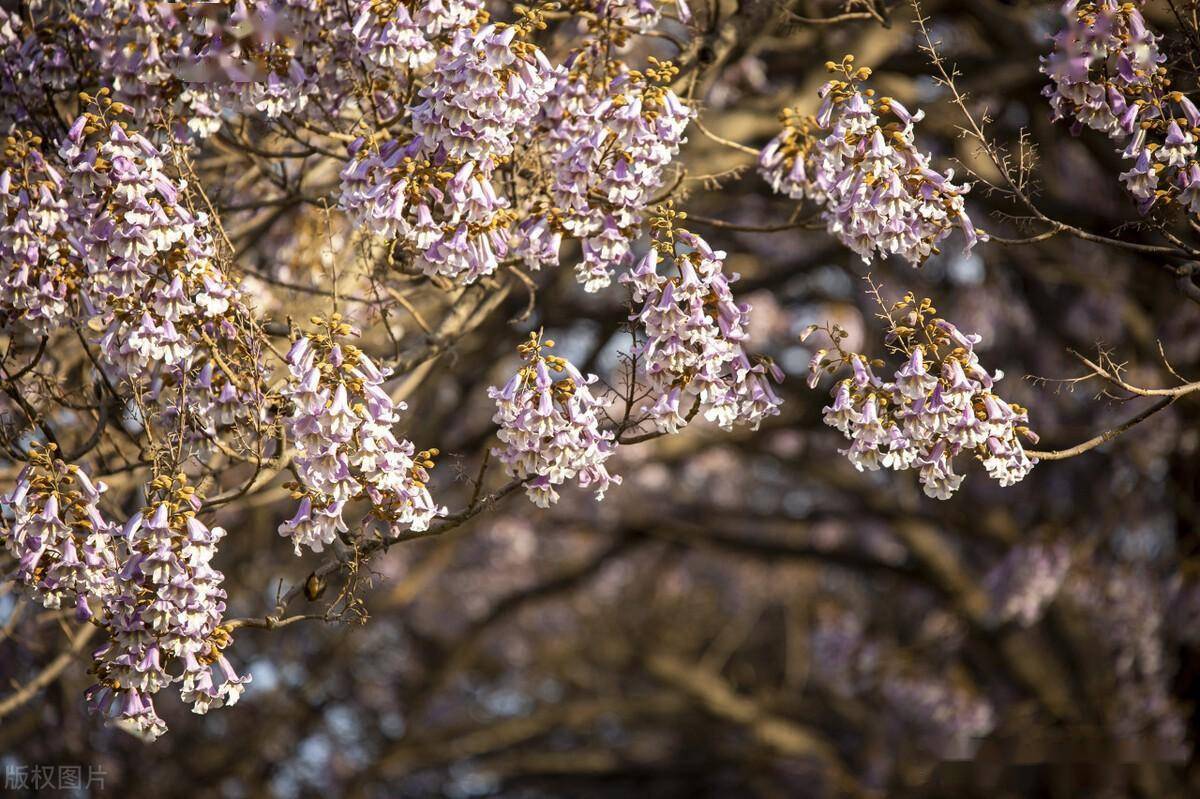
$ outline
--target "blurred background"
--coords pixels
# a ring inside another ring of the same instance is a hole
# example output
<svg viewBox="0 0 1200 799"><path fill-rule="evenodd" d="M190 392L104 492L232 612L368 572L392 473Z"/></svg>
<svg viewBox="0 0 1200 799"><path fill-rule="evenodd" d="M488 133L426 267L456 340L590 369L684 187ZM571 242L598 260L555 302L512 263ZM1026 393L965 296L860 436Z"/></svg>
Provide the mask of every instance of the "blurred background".
<svg viewBox="0 0 1200 799"><path fill-rule="evenodd" d="M1002 489L973 465L961 491L945 503L925 498L911 473L858 473L838 452L842 436L820 423L829 385L805 387L811 348L798 340L805 325L833 320L850 332L848 347L883 356L882 329L862 279L869 271L890 301L909 291L932 298L943 316L984 339L976 349L985 366L1006 372L999 393L1026 406L1045 450L1079 444L1145 407L1099 395L1100 385L1057 382L1084 373L1069 351L1111 350L1132 383L1155 387L1200 378L1200 309L1151 258L1063 236L1020 247L986 243L962 258L957 234L919 271L895 261L866 265L822 231L794 225L796 203L771 194L746 153L692 130L680 162L689 170L675 197L694 231L727 253L740 298L753 305L752 348L772 356L786 373L783 413L756 430L725 434L698 419L684 434L622 449L609 465L625 479L602 504L571 488L555 508L541 512L517 494L444 536L395 547L354 575L360 624L306 622L275 630L239 629L230 656L254 678L238 707L196 717L170 698L158 705L172 732L149 746L84 712L85 659L0 725L0 765L80 764L104 770L103 796L652 797L1179 797L1200 795L1195 749L1200 671L1199 405L1185 399L1097 451L1038 466L1022 484ZM938 165L998 177L958 128L966 121L931 75L907 3L861 5L806 0L722 4L699 49L701 122L718 137L760 148L777 132L782 107L813 111L825 61L853 52L880 91L928 113L917 134ZM1024 129L1036 146L1035 193L1046 214L1093 232L1151 241L1117 179L1119 156L1099 133L1075 137L1051 120L1037 63L1061 21L1058 2L924 2L941 55L958 66L972 112L992 118L989 135L1011 146ZM538 312L515 324L528 298L516 292L412 382L405 434L419 446L441 448L433 494L453 510L468 503L482 455L494 442L487 390L516 369L515 345L540 326L581 369L613 379L629 341L624 291L585 295L572 277L565 268L537 274ZM225 508L215 519L230 531L219 554L232 616L260 616L320 561L296 558L275 530L292 505L281 488ZM244 254L248 270L273 282L276 318L324 311L323 298L279 285L312 283L312 251L336 262L350 231L308 205L275 209ZM5 586L0 592L0 692L23 683L63 649L59 617L26 604ZM1148 10L1181 74L1198 51L1186 21L1196 2L1150 3ZM1011 202L978 183L967 199L975 224L1003 237L1025 235ZM667 38L636 45L665 58L677 55ZM347 313L369 327L370 311L350 298Z"/></svg>

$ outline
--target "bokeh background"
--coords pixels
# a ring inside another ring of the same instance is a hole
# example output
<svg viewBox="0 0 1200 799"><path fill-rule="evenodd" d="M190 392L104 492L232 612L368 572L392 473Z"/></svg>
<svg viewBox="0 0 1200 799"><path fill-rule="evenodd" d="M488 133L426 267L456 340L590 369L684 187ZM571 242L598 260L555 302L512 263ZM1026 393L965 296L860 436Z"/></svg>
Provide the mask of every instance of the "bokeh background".
<svg viewBox="0 0 1200 799"><path fill-rule="evenodd" d="M396 547L355 576L363 624L304 622L276 630L240 629L231 655L254 679L238 707L196 717L168 698L159 707L172 732L150 746L84 713L85 660L0 726L0 764L84 764L105 769L104 796L578 797L822 797L1179 797L1200 795L1195 749L1200 671L1200 503L1200 406L1185 399L1097 451L1038 466L1025 482L1003 490L973 467L960 493L944 503L923 497L912 474L858 473L837 451L843 441L819 419L829 386L805 387L810 348L798 335L810 322L836 321L850 333L849 346L882 356L882 329L862 279L869 272L892 300L909 290L932 298L943 316L984 337L977 351L986 366L1005 371L1001 394L1026 406L1046 449L1078 444L1144 407L1101 395L1100 384L1061 382L1085 372L1068 351L1110 350L1134 383L1157 387L1200 376L1200 310L1152 258L1063 236L1020 247L988 243L962 258L956 236L921 269L884 261L866 265L820 230L796 225L796 204L771 194L746 154L691 129L676 203L742 278L735 288L754 308L753 345L785 369L783 413L757 430L726 434L698 420L684 434L626 448L613 460L625 482L602 503L570 489L555 509L540 512L517 494L442 537ZM704 125L719 137L760 148L775 132L781 107L814 108L826 61L853 52L880 90L927 112L917 137L941 165L997 177L959 128L965 120L931 76L907 3L873 5L886 17L813 24L848 10L842 2L723 2L698 56L705 68L696 88ZM1120 159L1099 133L1075 137L1050 118L1037 63L1060 19L1057 2L925 2L942 56L957 64L972 112L992 118L989 135L1011 147L1024 129L1038 156L1030 173L1040 207L1056 219L1131 241L1152 240L1116 179ZM406 436L442 450L434 494L452 508L464 506L493 431L485 389L513 372L517 342L540 326L580 368L613 379L629 341L624 291L585 295L567 269L537 274L538 311L515 324L528 298L515 293L412 382ZM324 310L324 298L280 286L318 282L312 252L328 263L353 256L344 224L304 205L226 219L253 232L246 269L271 281L276 319ZM261 615L319 561L294 558L275 528L291 509L279 488L226 508L217 520L230 531L219 556L233 616ZM63 648L58 617L23 604L6 586L0 596L0 691L27 679ZM1010 200L978 182L968 200L977 225L1004 237L1026 233ZM1194 32L1163 2L1148 9L1181 76L1196 76ZM347 312L369 327L373 319L348 291ZM637 45L666 58L676 54L665 38Z"/></svg>

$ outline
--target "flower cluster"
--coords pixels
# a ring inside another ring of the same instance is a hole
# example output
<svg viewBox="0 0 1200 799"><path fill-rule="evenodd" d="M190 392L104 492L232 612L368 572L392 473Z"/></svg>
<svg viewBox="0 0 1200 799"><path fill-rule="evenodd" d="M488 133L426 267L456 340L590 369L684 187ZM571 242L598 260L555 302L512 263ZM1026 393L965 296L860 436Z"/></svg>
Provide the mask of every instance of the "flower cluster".
<svg viewBox="0 0 1200 799"><path fill-rule="evenodd" d="M152 696L168 685L179 683L181 697L198 713L237 702L249 677L238 677L222 652L232 639L221 625L225 608L222 574L210 565L224 530L207 527L195 517L201 502L184 476L156 477L147 488L150 504L121 527L107 520L98 508L105 484L92 482L82 470L59 459L54 445L34 448L13 492L0 502L12 518L3 533L5 546L19 562L17 578L48 608L74 603L77 618L99 626L109 640L92 654L97 683L87 692L93 708L152 739L166 730L155 710Z"/></svg>
<svg viewBox="0 0 1200 799"><path fill-rule="evenodd" d="M175 52L169 38L173 29L178 29L170 15L160 13L155 4L122 0L112 3L93 0L83 5L80 17L88 36L97 46L96 73L111 76L110 87L120 101L132 107L140 117L169 110L174 79L172 59Z"/></svg>
<svg viewBox="0 0 1200 799"><path fill-rule="evenodd" d="M208 216L193 209L187 182L175 176L167 163L167 151L130 126L128 106L112 100L110 89L101 89L96 96L79 95L87 109L77 118L54 153L40 137L17 130L6 139L0 163L0 256L5 262L0 278L0 313L7 328L44 336L70 326L97 334L100 361L114 380L141 382L146 397L176 409L155 420L173 424L177 412L187 413L191 426L211 430L214 417L204 412L219 404L219 419L228 419L257 380L252 371L239 376L227 367L216 369L221 353L245 348L248 315L239 287L219 265ZM177 390L187 381L189 391Z"/></svg>
<svg viewBox="0 0 1200 799"><path fill-rule="evenodd" d="M597 24L613 25L633 31L645 32L654 28L662 18L662 3L657 0L597 0L584 4L596 14Z"/></svg>
<svg viewBox="0 0 1200 799"><path fill-rule="evenodd" d="M21 473L11 494L0 498L0 505L11 517L4 532L4 545L18 563L17 577L46 608L74 606L81 621L92 618L93 612L87 600L103 601L112 591L111 579L117 567L117 528L101 516L97 503L107 487L101 482L93 484L83 471L57 458L57 449L53 444L31 449L29 464Z"/></svg>
<svg viewBox="0 0 1200 799"><path fill-rule="evenodd" d="M966 213L964 197L970 186L952 182L953 170L942 173L930 168L930 157L914 145L915 126L924 112L910 113L895 98L876 97L873 90L861 88L871 70L853 67L853 56L846 56L840 64L830 62L825 66L839 76L820 88L821 105L815 117L805 117L790 109L783 113L783 130L760 152L759 171L775 191L797 199L808 199L822 206L822 217L830 233L868 262L876 255L896 254L916 267L923 263L956 226L962 228L968 252L981 237ZM884 122L884 114L895 119Z"/></svg>
<svg viewBox="0 0 1200 799"><path fill-rule="evenodd" d="M835 325L826 329L835 349L818 349L811 361L810 386L815 386L821 375L849 367L853 374L835 383L832 404L824 408L824 422L844 434L853 444L842 452L860 470L916 468L925 493L932 498L947 499L959 488L964 476L954 471L954 457L965 451L973 453L990 476L1006 487L1023 479L1037 462L1026 454L1020 437L1036 442L1037 438L1029 429L1026 410L993 394L994 383L1003 377L1002 373L989 374L981 365L973 349L981 337L962 333L946 320L936 317L936 310L927 298L918 303L910 293L880 316L890 325L889 348L906 359L890 382L883 381L872 372L885 364L841 348L847 334Z"/></svg>
<svg viewBox="0 0 1200 799"><path fill-rule="evenodd" d="M824 603L815 607L815 618L809 634L813 678L842 696L852 696L867 689L871 684L881 660L881 645L867 635L866 625L859 614Z"/></svg>
<svg viewBox="0 0 1200 799"><path fill-rule="evenodd" d="M996 618L1001 621L1014 620L1027 627L1037 622L1057 595L1065 580L1071 564L1070 551L1064 544L1050 545L1035 543L1016 546L989 572L984 581L985 587L992 599Z"/></svg>
<svg viewBox="0 0 1200 799"><path fill-rule="evenodd" d="M396 534L403 528L425 530L433 518L447 511L435 504L425 486L437 449L418 452L410 441L397 439L392 430L406 405L394 402L382 388L385 376L363 351L343 339L359 334L337 313L325 318L313 318L317 331L297 339L288 354L289 380L282 393L293 407L284 424L298 451L294 462L299 481L288 485L299 505L295 516L278 527L281 535L291 538L298 556L305 546L318 552L348 529L343 516L348 503L362 498L370 503L369 515Z"/></svg>
<svg viewBox="0 0 1200 799"><path fill-rule="evenodd" d="M27 121L42 114L46 99L68 88L95 87L111 89L115 99L131 107L141 126L164 123L179 142L194 142L212 135L221 126L223 110L258 113L271 120L285 114L298 116L311 109L311 99L320 93L326 111L335 111L351 93L352 71L338 66L350 60L352 35L344 4L294 0L265 3L153 3L142 0L85 0L79 4L42 0L35 11L37 23L0 13L0 82L14 86L0 101L0 124Z"/></svg>
<svg viewBox="0 0 1200 799"><path fill-rule="evenodd" d="M342 173L342 207L380 237L399 240L422 271L469 283L496 270L508 247L508 227L513 218L506 199L497 193L492 183L495 170L512 157L514 149L527 134L520 123L540 106L553 85L554 70L540 49L526 41L531 32L544 24L536 12L529 12L515 25L488 24L475 31L468 27L457 28L448 42L438 50L429 80L418 92L421 102L409 109L413 137L405 142L361 140L352 145L351 160Z"/></svg>
<svg viewBox="0 0 1200 799"><path fill-rule="evenodd" d="M639 310L632 316L645 334L631 353L639 361L640 375L648 386L652 402L641 410L658 429L675 433L703 405L706 417L727 429L739 422L756 428L764 418L778 413L779 397L775 394L769 376L781 381L782 374L769 359L752 359L745 350L749 306L735 302L729 285L739 276L726 276L723 271L724 252L712 250L702 238L674 224L687 216L668 207L653 220L654 245L622 281L628 283Z"/></svg>
<svg viewBox="0 0 1200 799"><path fill-rule="evenodd" d="M195 376L198 393L228 406L236 399L241 379L226 369L214 370L217 350L238 338L237 318L244 313L239 289L218 266L207 214L192 211L186 200L187 183L167 172L164 152L123 120L126 109L103 88L96 98L83 97L93 107L74 122L59 150L73 191L72 205L79 219L71 239L87 269L80 282L76 304L85 314L88 328L101 330L100 356L119 378L151 380L150 397L156 397L164 386L181 384L185 375Z"/></svg>
<svg viewBox="0 0 1200 799"><path fill-rule="evenodd" d="M532 268L557 264L564 236L582 240L583 258L578 266L579 278L589 292L608 286L616 269L628 264L652 197L661 187L693 113L668 86L679 70L652 57L646 70L635 70L608 57L635 30L658 21L658 3L598 3L581 46L556 67L530 39L546 25L544 10L518 7L516 23L489 23L486 13L469 14L464 4L449 4L462 13L435 15L394 0L375 0L364 7L354 26L362 60L371 65L395 62L411 104L389 110L395 130L356 141L342 175L341 206L375 235L398 242L406 259L422 272L468 283L494 271L507 256L519 258ZM403 52L396 42L411 43Z"/></svg>
<svg viewBox="0 0 1200 799"><path fill-rule="evenodd" d="M172 18L161 27L180 31L171 58L176 72L188 83L182 97L194 100L199 86L208 112L226 107L272 119L336 112L352 93L353 72L345 66L353 51L351 25L352 4L327 3L310 0L278 0L268 3L173 4L163 14Z"/></svg>
<svg viewBox="0 0 1200 799"><path fill-rule="evenodd" d="M597 499L602 499L610 484L620 484L621 478L608 472L605 463L615 450L614 433L600 429L602 405L588 387L598 380L593 374L585 378L567 360L542 352L554 346L553 341L542 339L538 333L531 333L529 340L518 348L525 363L503 387L490 387L489 396L496 401L497 411L492 420L500 426L497 436L503 446L493 450L511 476L524 481L527 496L538 506L544 508L557 502L559 496L554 487L573 479L582 487L594 487ZM563 374L556 380L551 373Z"/></svg>
<svg viewBox="0 0 1200 799"><path fill-rule="evenodd" d="M1142 565L1118 562L1088 564L1088 568L1072 570L1062 586L1061 600L1080 616L1102 662L1111 665L1113 682L1111 727L1117 739L1136 737L1153 742L1164 751L1179 751L1189 736L1189 710L1181 706L1171 687L1178 674L1172 664L1173 645L1166 609L1166 587L1158 574Z"/></svg>
<svg viewBox="0 0 1200 799"><path fill-rule="evenodd" d="M219 130L226 110L272 120L334 117L352 101L363 101L390 115L411 81L410 72L428 67L455 31L475 25L482 12L482 0L419 2L412 0L353 0L343 3L308 0L275 0L269 3L152 3L141 0L85 0L81 3L41 0L28 20L0 9L0 126L8 133L14 125L48 117L45 100L68 88L103 87L134 110L140 126L167 122L177 142L195 143Z"/></svg>
<svg viewBox="0 0 1200 799"><path fill-rule="evenodd" d="M1072 119L1072 131L1077 133L1085 126L1105 133L1120 146L1130 168L1119 176L1143 213L1157 204L1177 203L1189 213L1200 216L1200 162L1197 158L1197 144L1200 140L1200 110L1184 93L1171 89L1159 43L1161 37L1148 27L1137 2L1068 0L1062 8L1068 25L1054 37L1054 50L1042 60L1042 72L1052 80L1042 93L1049 98L1056 119Z"/></svg>
<svg viewBox="0 0 1200 799"><path fill-rule="evenodd" d="M683 134L694 113L667 85L679 71L672 64L652 58L645 72L620 68L617 75L598 79L592 74L598 54L585 51L557 81L540 123L546 130L547 172L552 176L548 194L549 213L537 216L529 224L544 236L526 236L522 254L532 266L558 262L557 246L537 247L548 230L582 239L583 259L577 267L578 278L588 292L609 286L614 271L632 260L632 242L640 233L647 207L663 184L666 170L685 141Z"/></svg>
<svg viewBox="0 0 1200 799"><path fill-rule="evenodd" d="M908 674L901 672L887 675L881 682L879 692L883 703L905 722L928 748L944 756L962 757L968 755L976 743L995 729L997 721L995 709L987 699L960 685L946 679L924 674Z"/></svg>
<svg viewBox="0 0 1200 799"><path fill-rule="evenodd" d="M403 145L395 140L378 145L364 141L355 145L352 160L342 172L342 206L377 235L400 242L423 272L430 275L441 275L469 283L495 271L508 250L506 228L512 217L506 199L497 194L489 177L469 160L452 172L453 165L423 153L420 138Z"/></svg>
<svg viewBox="0 0 1200 799"><path fill-rule="evenodd" d="M250 678L238 676L222 652L231 642L228 630L222 627L226 593L220 586L224 576L210 565L218 542L226 533L219 527L209 528L195 517L201 501L183 475L156 477L149 486L149 505L129 520L120 534L126 553L120 572L112 577L116 589L104 608L104 625L109 637L108 644L94 652L96 683L89 691L90 704L98 712L126 723L145 736L155 738L167 729L155 710L152 696L168 685L179 683L181 697L197 714L237 702Z"/></svg>
<svg viewBox="0 0 1200 799"><path fill-rule="evenodd" d="M455 31L471 24L478 16L483 4L480 0L458 0L432 3L397 0L357 0L355 4L358 11L353 28L357 51L366 62L384 70L399 68L417 70L433 62L437 55L436 39L446 31Z"/></svg>
<svg viewBox="0 0 1200 799"><path fill-rule="evenodd" d="M41 153L42 137L17 131L6 139L0 161L0 262L4 271L0 294L0 310L6 326L21 325L36 335L45 335L69 320L73 314L69 306L76 298L74 288L83 279L84 268L78 253L68 240L73 225L70 216L72 208L63 195L64 179Z"/></svg>
<svg viewBox="0 0 1200 799"><path fill-rule="evenodd" d="M411 109L412 127L421 140L423 151L441 155L453 162L476 161L483 171L489 171L496 162L509 157L523 135L522 123L529 119L531 109L539 108L553 85L554 70L541 49L526 40L541 21L533 14L516 24L487 24L474 33L468 28L458 28L448 45L439 51L429 80L418 93L422 101Z"/></svg>
<svg viewBox="0 0 1200 799"><path fill-rule="evenodd" d="M215 87L198 82L181 82L182 68L190 62L191 52L189 45L193 28L182 3L178 17L169 4L143 2L139 0L87 0L69 19L77 28L61 26L67 38L55 46L69 47L84 85L96 83L112 91L115 99L131 108L139 121L145 125L172 120L174 135L181 140L207 137L220 126L220 98Z"/></svg>
<svg viewBox="0 0 1200 799"><path fill-rule="evenodd" d="M74 71L66 48L60 43L35 34L21 15L0 7L0 133L7 135L22 127L29 127L42 123L49 115L44 107L46 95L65 87L71 79Z"/></svg>

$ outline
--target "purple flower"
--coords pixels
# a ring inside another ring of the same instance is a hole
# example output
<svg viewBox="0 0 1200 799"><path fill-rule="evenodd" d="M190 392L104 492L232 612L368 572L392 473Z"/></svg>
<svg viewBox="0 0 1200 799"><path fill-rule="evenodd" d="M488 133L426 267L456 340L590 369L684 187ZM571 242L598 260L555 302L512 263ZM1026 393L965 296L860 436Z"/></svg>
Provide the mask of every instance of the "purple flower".
<svg viewBox="0 0 1200 799"><path fill-rule="evenodd" d="M614 433L600 428L602 405L592 394L589 387L598 379L593 375L584 378L568 361L541 352L554 344L531 333L530 341L520 348L526 364L502 387L491 387L488 394L496 403L497 411L492 420L499 426L497 437L503 445L492 450L510 475L525 482L526 495L538 506L544 508L558 501L557 486L574 479L582 487L593 488L597 499L602 499L609 486L621 483L621 478L608 472L605 463L615 450ZM558 380L552 377L551 370L563 374Z"/></svg>
<svg viewBox="0 0 1200 799"><path fill-rule="evenodd" d="M1124 158L1135 162L1119 176L1143 213L1157 202L1177 200L1190 214L1198 213L1186 174L1196 165L1197 146L1195 132L1182 128L1176 119L1184 119L1192 130L1200 123L1200 113L1190 98L1171 88L1160 65L1167 59L1159 49L1160 36L1149 29L1137 3L1119 3L1115 0L1071 1L1062 5L1067 26L1054 37L1054 50L1042 59L1042 72L1052 80L1042 93L1049 98L1055 119L1074 119L1074 129L1084 126L1107 133L1122 149Z"/></svg>
<svg viewBox="0 0 1200 799"><path fill-rule="evenodd" d="M741 422L756 428L764 418L777 414L780 402L771 385L767 361L751 360L744 349L750 307L736 303L722 269L725 252L713 251L701 238L684 230L675 230L673 240L658 240L632 271L621 278L632 288L634 302L642 307L633 317L644 335L635 348L641 367L640 378L649 386L651 402L640 409L658 429L673 433L686 423L692 402L706 406L705 417L728 429ZM678 272L678 278L668 273L671 268Z"/></svg>
<svg viewBox="0 0 1200 799"><path fill-rule="evenodd" d="M960 486L964 477L954 470L954 457L970 451L990 475L1005 487L1021 480L1037 463L1025 453L1020 437L1034 441L1025 410L1000 399L991 389L1002 374L992 375L982 368L973 350L980 336L964 334L950 323L937 318L925 322L923 331L894 331L895 344L909 353L891 383L878 380L864 356L839 350L841 360L832 363L851 366L852 375L835 383L832 404L824 408L824 421L853 443L841 452L861 471L888 468L899 471L915 468L926 495L947 500ZM814 386L833 356L823 349L812 358L810 385ZM931 371L925 363L931 357L939 361Z"/></svg>
<svg viewBox="0 0 1200 799"><path fill-rule="evenodd" d="M759 172L775 191L797 199L808 199L823 207L822 216L830 232L869 263L877 255L896 254L918 267L957 226L964 229L967 253L981 237L967 215L963 198L970 187L953 183L953 172L938 173L929 168L930 156L914 147L915 124L924 116L919 110L915 115L891 98L875 99L859 89L865 74L847 71L844 80L832 80L819 91L824 101L816 117L800 118L793 112L786 112L784 129L760 152ZM883 122L881 115L891 113L900 124Z"/></svg>
<svg viewBox="0 0 1200 799"><path fill-rule="evenodd" d="M683 134L694 113L673 91L644 75L631 73L622 66L617 76L597 80L591 71L606 59L586 51L568 69L559 72L544 105L538 127L547 156L544 164L551 177L549 196L557 210L553 223L567 233L582 239L584 257L575 270L579 281L589 293L610 285L615 271L630 262L632 255L632 241L640 232L647 208L666 180L667 170L685 139ZM631 4L605 4L608 12Z"/></svg>
<svg viewBox="0 0 1200 799"><path fill-rule="evenodd" d="M300 481L294 488L299 505L294 516L279 526L279 532L292 540L297 556L306 547L318 552L349 529L342 516L348 502L365 498L371 505L369 513L395 533L404 529L423 530L446 509L435 504L425 486L436 450L417 452L411 442L395 438L392 430L405 406L394 402L382 388L386 375L363 353L343 339L358 334L336 315L325 322L323 332L297 339L288 354L289 380L281 394L291 401L292 410L284 422L297 451L294 462Z"/></svg>
<svg viewBox="0 0 1200 799"><path fill-rule="evenodd" d="M54 448L34 448L30 454L30 465L23 470L13 491L0 499L0 506L12 519L0 532L5 547L18 563L17 579L27 586L35 598L48 608L75 607L79 615L90 618L93 612L87 600L103 604L112 592L111 576L117 568L120 549L116 540L117 528L101 514L97 504L106 488L103 483L93 484L83 472L57 458Z"/></svg>

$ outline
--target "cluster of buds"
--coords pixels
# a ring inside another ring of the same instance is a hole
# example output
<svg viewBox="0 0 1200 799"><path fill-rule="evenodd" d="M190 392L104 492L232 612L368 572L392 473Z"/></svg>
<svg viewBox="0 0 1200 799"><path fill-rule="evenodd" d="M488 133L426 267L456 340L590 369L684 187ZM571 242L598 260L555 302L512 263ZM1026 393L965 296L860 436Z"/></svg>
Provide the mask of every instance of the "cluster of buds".
<svg viewBox="0 0 1200 799"><path fill-rule="evenodd" d="M368 515L396 535L403 529L426 530L432 519L447 512L435 504L426 486L438 449L417 452L410 441L397 438L392 431L406 405L392 400L382 388L386 375L358 347L346 340L361 335L337 313L311 319L314 331L296 339L287 357L290 378L281 393L291 404L291 413L285 420L286 429L298 452L293 462L299 481L287 484L299 506L294 517L280 525L279 534L291 538L298 556L305 546L319 552L348 529L343 516L348 503L359 499L369 502Z"/></svg>
<svg viewBox="0 0 1200 799"><path fill-rule="evenodd" d="M929 155L915 147L915 123L923 118L923 112L910 113L897 99L876 96L874 90L863 86L872 71L853 67L854 56L848 55L839 63L829 62L825 66L837 76L820 88L821 104L816 116L803 116L791 109L782 115L783 129L760 153L759 171L775 191L793 198L809 200L823 207L822 217L830 233L869 263L877 255L896 254L914 266L920 266L957 225L964 232L968 252L981 237L966 212L964 197L970 186L953 182L953 170L942 173L931 168Z"/></svg>
<svg viewBox="0 0 1200 799"><path fill-rule="evenodd" d="M886 383L873 373L886 364L843 349L846 332L835 325L822 328L810 326L804 336L823 328L832 341L832 349L818 349L811 360L810 386L815 386L822 374L849 368L852 374L834 384L832 404L824 408L824 421L853 443L842 452L860 471L917 469L926 495L947 500L960 486L964 476L954 471L954 457L965 451L973 454L992 477L1006 487L1023 479L1037 462L1026 454L1020 437L1036 443L1037 437L1028 427L1028 411L993 394L994 385L1004 374L986 372L973 350L981 337L963 334L953 324L936 316L936 310L927 298L918 302L910 293L879 316L889 324L889 351L904 358L892 381Z"/></svg>
<svg viewBox="0 0 1200 799"><path fill-rule="evenodd" d="M499 426L497 437L503 445L492 452L503 464L508 474L525 482L526 495L540 508L556 503L559 496L555 487L573 479L582 487L594 487L597 499L602 499L609 485L621 483L621 477L609 474L605 463L615 450L614 432L601 429L602 405L589 388L597 379L595 375L584 376L565 359L548 353L555 343L532 331L528 341L517 347L524 364L503 387L490 387L489 396L496 401L497 411L493 419Z"/></svg>
<svg viewBox="0 0 1200 799"><path fill-rule="evenodd" d="M1042 93L1049 99L1056 119L1070 119L1075 134L1085 126L1105 133L1122 148L1122 156L1133 164L1120 177L1144 214L1153 206L1176 204L1191 215L1200 215L1200 162L1197 158L1197 144L1200 140L1200 110L1184 93L1172 89L1159 43L1161 37L1148 27L1137 2L1069 0L1062 8L1068 25L1054 37L1054 50L1042 60L1042 72L1052 80Z"/></svg>

